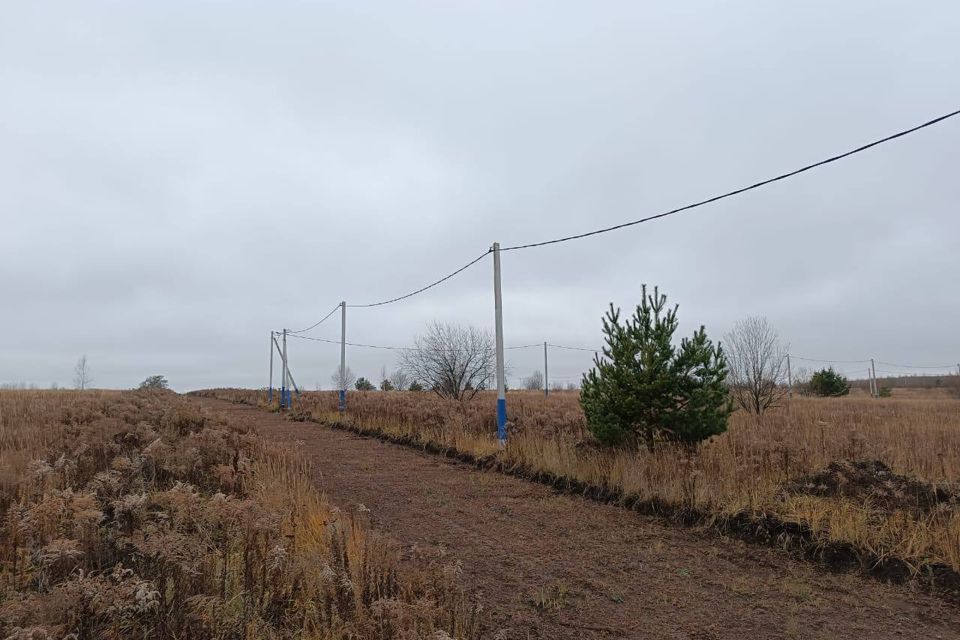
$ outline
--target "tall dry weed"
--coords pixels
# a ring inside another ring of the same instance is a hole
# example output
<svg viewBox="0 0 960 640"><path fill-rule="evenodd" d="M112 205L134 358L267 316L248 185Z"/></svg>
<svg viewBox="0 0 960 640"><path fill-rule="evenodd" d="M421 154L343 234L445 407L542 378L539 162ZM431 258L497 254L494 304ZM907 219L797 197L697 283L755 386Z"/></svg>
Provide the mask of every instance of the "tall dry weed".
<svg viewBox="0 0 960 640"><path fill-rule="evenodd" d="M356 516L331 507L311 486L308 463L290 450L263 442L247 425L217 423L171 393L93 392L89 393L1 391L0 400L0 467L7 471L0 479L0 638L211 638L422 638L441 632L469 639L477 634L476 612L441 566L414 575L400 570L394 550Z"/></svg>

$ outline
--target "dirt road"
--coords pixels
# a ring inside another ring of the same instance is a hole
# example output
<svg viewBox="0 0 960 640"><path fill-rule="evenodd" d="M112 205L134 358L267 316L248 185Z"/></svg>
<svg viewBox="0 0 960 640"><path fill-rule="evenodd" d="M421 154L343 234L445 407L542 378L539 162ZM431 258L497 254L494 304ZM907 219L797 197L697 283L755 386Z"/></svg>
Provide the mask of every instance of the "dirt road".
<svg viewBox="0 0 960 640"><path fill-rule="evenodd" d="M254 422L261 433L296 444L314 460L318 486L342 508L368 507L373 524L398 541L411 559L439 554L462 564L463 580L485 607L485 638L924 638L960 638L960 609L932 596L848 574L834 574L793 559L783 552L719 538L713 533L679 527L615 507L555 493L546 487L493 472L484 472L421 452L309 423L294 423L254 408L210 399L192 398L206 410L236 421Z"/></svg>

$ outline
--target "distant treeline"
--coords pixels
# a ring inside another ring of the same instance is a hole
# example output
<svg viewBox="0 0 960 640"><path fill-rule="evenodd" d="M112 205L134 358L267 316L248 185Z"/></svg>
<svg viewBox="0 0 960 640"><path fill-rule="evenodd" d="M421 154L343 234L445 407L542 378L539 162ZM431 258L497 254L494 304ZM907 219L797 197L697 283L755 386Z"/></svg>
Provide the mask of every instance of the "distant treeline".
<svg viewBox="0 0 960 640"><path fill-rule="evenodd" d="M929 389L942 388L960 390L960 375L955 374L949 375L923 375L877 376L877 387L898 388L912 388ZM865 379L849 380L850 388L869 389L869 382Z"/></svg>

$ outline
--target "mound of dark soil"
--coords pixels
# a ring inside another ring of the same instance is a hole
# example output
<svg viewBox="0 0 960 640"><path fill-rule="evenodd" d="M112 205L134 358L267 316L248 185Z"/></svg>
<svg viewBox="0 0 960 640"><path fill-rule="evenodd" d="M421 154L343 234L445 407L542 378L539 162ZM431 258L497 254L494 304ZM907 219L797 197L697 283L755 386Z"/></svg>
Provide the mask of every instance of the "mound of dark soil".
<svg viewBox="0 0 960 640"><path fill-rule="evenodd" d="M878 460L833 462L825 469L784 486L782 490L785 494L827 497L842 497L853 500L868 502L878 508L890 511L896 510L927 511L946 505L951 508L960 508L960 496L944 488L907 476L894 473L887 465Z"/></svg>

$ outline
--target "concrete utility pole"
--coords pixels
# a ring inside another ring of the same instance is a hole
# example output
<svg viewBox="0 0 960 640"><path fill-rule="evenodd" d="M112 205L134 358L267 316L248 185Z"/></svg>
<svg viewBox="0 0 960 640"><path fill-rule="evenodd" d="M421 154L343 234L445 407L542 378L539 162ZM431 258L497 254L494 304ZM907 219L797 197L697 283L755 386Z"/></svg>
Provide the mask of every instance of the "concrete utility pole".
<svg viewBox="0 0 960 640"><path fill-rule="evenodd" d="M792 389L792 378L790 357L788 353L786 356L787 371L788 379L788 397L792 399L793 394Z"/></svg>
<svg viewBox="0 0 960 640"><path fill-rule="evenodd" d="M273 332L272 342L281 361L281 365L283 368L284 353L279 340L278 342L277 336L281 336L282 332ZM295 386L297 385L293 380L292 373L291 375L287 369L286 374L289 378L290 382ZM280 407L283 407L283 392L281 387ZM283 384L284 375L282 370L281 384Z"/></svg>
<svg viewBox="0 0 960 640"><path fill-rule="evenodd" d="M875 359L871 358L871 375L873 383L874 397L877 398L879 397L879 391L876 378L875 365L874 360Z"/></svg>
<svg viewBox="0 0 960 640"><path fill-rule="evenodd" d="M548 345L546 341L544 341L544 394L546 398L548 395L549 384L548 379Z"/></svg>
<svg viewBox="0 0 960 640"><path fill-rule="evenodd" d="M281 402L281 406L286 408L290 407L289 397L288 380L287 349L287 329L283 329L282 342L282 379Z"/></svg>
<svg viewBox="0 0 960 640"><path fill-rule="evenodd" d="M295 390L299 401L300 393L299 388L293 377L291 372L288 369L287 373L289 382L291 388L288 392L288 404L289 408L292 408L292 394Z"/></svg>
<svg viewBox="0 0 960 640"><path fill-rule="evenodd" d="M347 384L346 375L345 341L346 327L346 304L344 300L340 303L341 309L341 348L340 371L339 408L340 413L344 413L346 408L346 388Z"/></svg>
<svg viewBox="0 0 960 640"><path fill-rule="evenodd" d="M505 445L507 437L506 424L507 417L506 410L504 368L504 349L502 311L500 244L496 241L493 245L494 261L495 326L497 397L497 420L498 436L501 446Z"/></svg>
<svg viewBox="0 0 960 640"><path fill-rule="evenodd" d="M273 363L274 341L274 332L272 329L270 332L270 354L269 375L268 398L268 402L272 402L273 390Z"/></svg>

